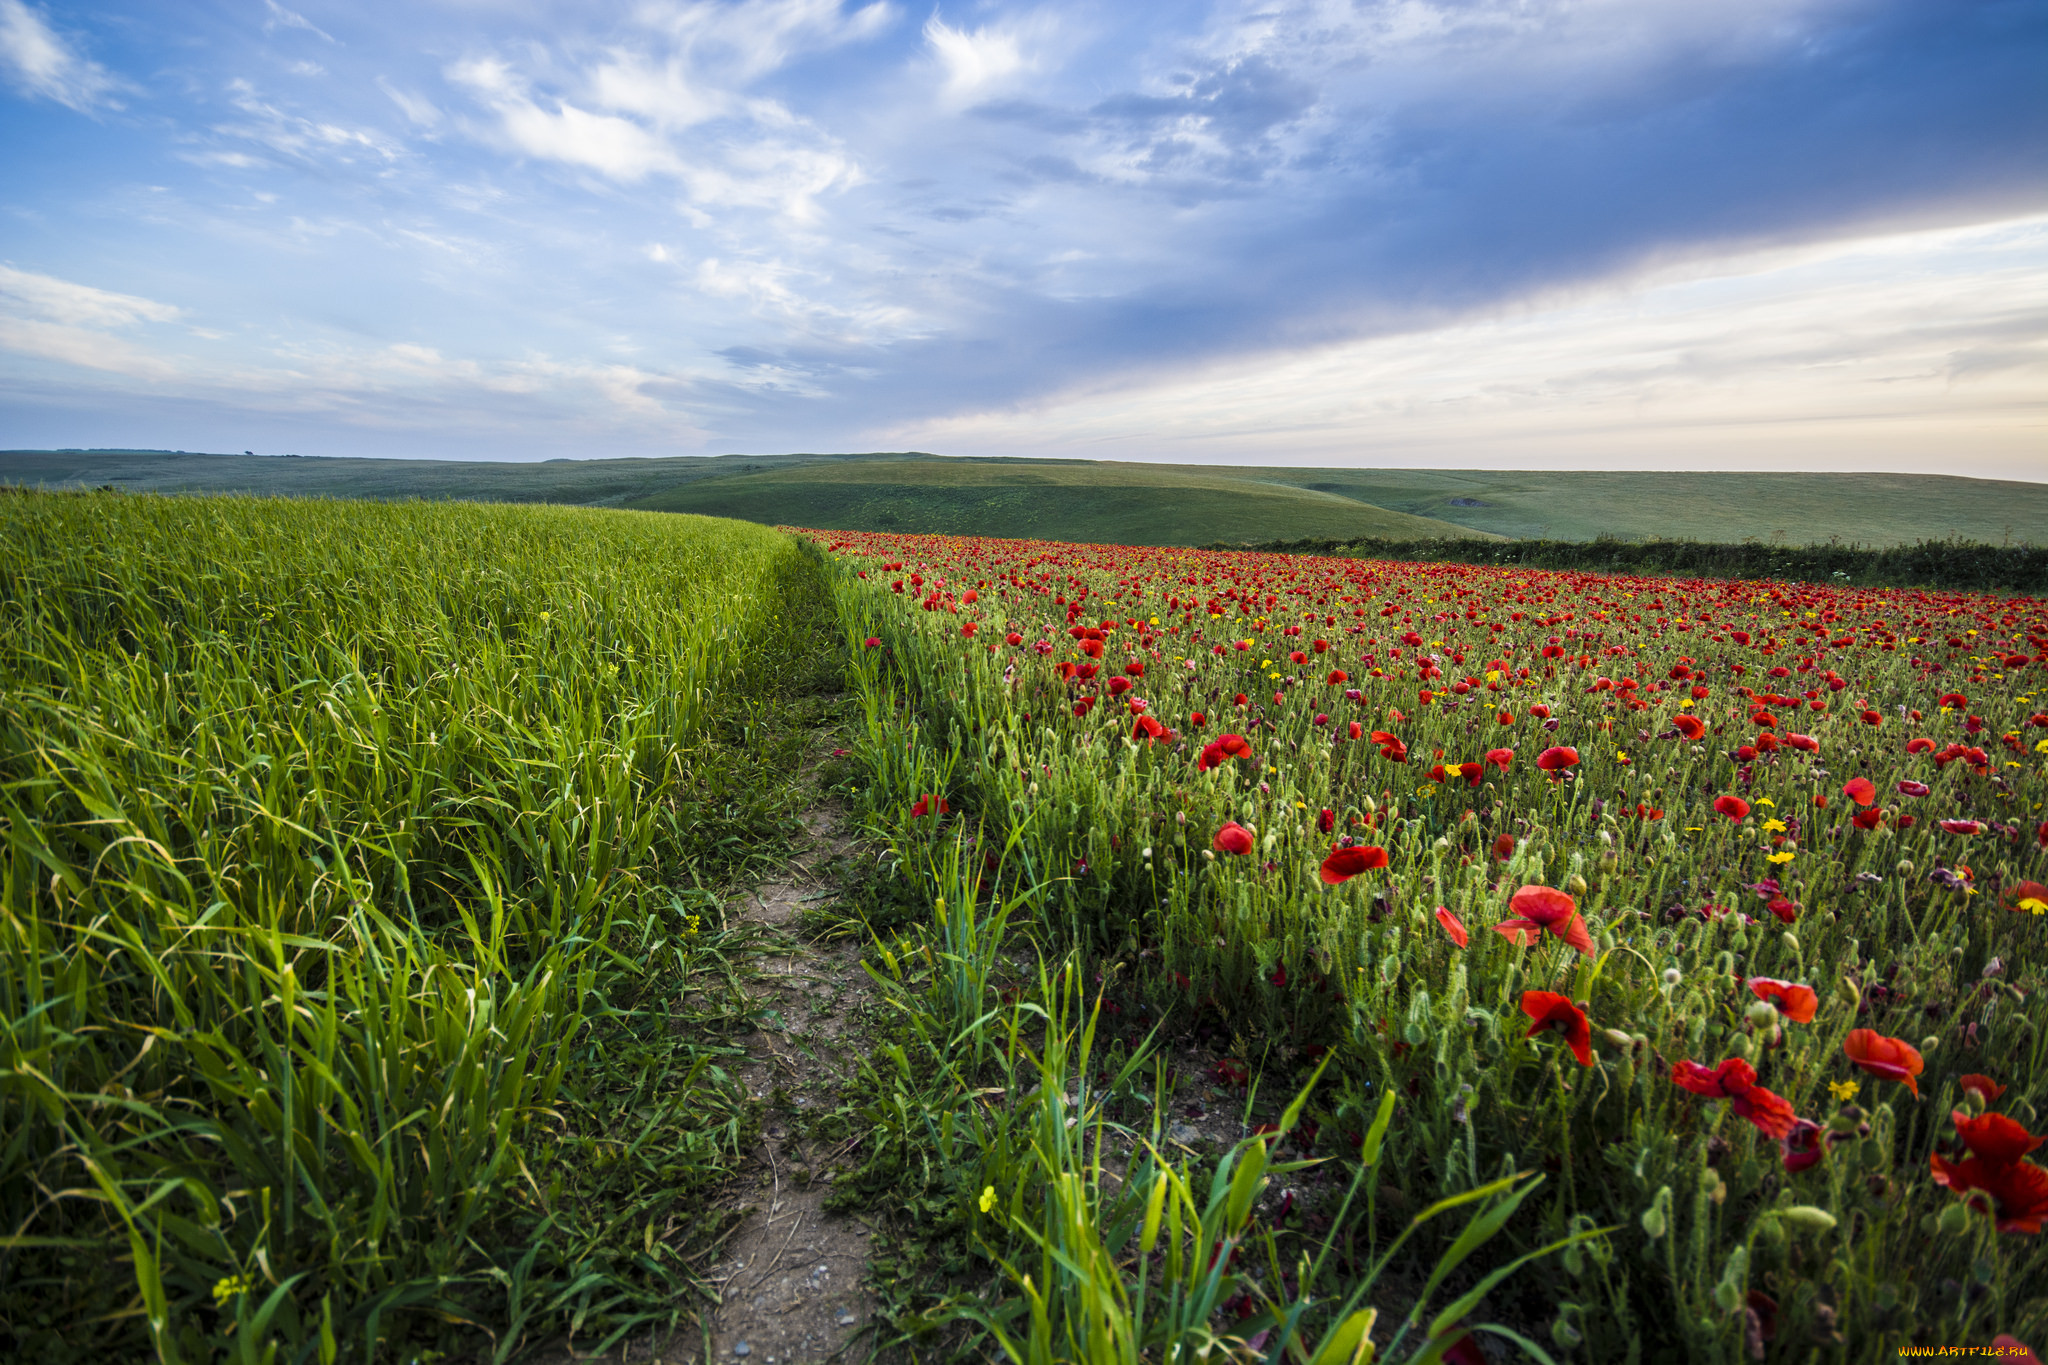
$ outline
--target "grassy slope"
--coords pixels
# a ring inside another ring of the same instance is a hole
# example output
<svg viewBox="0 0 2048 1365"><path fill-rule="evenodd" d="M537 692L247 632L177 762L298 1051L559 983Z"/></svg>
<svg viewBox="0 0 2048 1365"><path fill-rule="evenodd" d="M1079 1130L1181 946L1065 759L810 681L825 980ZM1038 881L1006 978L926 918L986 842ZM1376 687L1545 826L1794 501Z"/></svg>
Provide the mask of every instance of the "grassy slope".
<svg viewBox="0 0 2048 1365"><path fill-rule="evenodd" d="M691 457L514 463L266 458L138 452L0 452L0 482L55 486L108 484L136 491L240 491L379 498L422 497L628 505L834 528L1023 535L1072 540L1173 543L1368 536L1407 538L1475 533L1571 540L1611 535L1728 542L1751 538L1800 545L1832 538L1879 547L1956 536L1992 543L2048 540L2048 484L1917 475L1871 474L1312 469L941 458L915 453Z"/></svg>
<svg viewBox="0 0 2048 1365"><path fill-rule="evenodd" d="M1751 538L1797 545L1840 539L1880 547L1955 536L1991 543L2039 543L2048 538L2048 484L1903 474L1709 473L1550 471L1290 470L1244 471L1357 499L1375 505L1520 538L1588 540L1600 535L1729 542ZM1483 507L1452 507L1452 498L1476 499Z"/></svg>
<svg viewBox="0 0 2048 1365"><path fill-rule="evenodd" d="M631 501L628 506L827 528L1028 537L1102 543L1173 544L1258 540L1270 536L1486 536L1444 521L1390 511L1317 490L1248 480L1203 469L1081 462L924 460L865 461L797 467L704 480Z"/></svg>

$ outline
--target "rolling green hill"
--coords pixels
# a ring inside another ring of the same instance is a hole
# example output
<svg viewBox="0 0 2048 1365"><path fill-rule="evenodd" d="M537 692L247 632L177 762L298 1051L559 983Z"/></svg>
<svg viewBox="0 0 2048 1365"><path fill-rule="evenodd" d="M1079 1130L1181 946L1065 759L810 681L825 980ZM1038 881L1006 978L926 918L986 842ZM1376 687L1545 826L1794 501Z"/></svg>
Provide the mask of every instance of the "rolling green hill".
<svg viewBox="0 0 2048 1365"><path fill-rule="evenodd" d="M1273 468L944 457L917 452L561 460L538 463L261 457L152 451L0 451L0 483L34 486L110 486L131 491L222 492L619 505L829 528L943 532L1105 542L1203 544L1305 539L1482 537L1757 540L1789 546L1840 541L1881 548L1954 537L1994 544L2048 544L2048 484L1925 475L1740 472L1693 473Z"/></svg>
<svg viewBox="0 0 2048 1365"><path fill-rule="evenodd" d="M629 501L627 506L835 529L863 529L1154 545L1256 540L1274 535L1494 538L1489 532L1386 509L1324 491L1190 468L1078 462L899 459L802 466L702 480Z"/></svg>

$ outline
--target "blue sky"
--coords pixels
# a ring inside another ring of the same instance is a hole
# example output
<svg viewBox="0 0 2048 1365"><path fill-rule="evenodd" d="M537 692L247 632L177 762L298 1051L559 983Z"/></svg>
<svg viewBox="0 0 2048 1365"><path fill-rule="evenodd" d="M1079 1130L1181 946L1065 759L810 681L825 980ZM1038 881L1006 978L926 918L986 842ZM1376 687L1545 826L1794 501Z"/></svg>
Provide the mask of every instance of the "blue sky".
<svg viewBox="0 0 2048 1365"><path fill-rule="evenodd" d="M2048 5L2039 0L1408 0L1235 4L560 3L543 0L219 0L86 4L0 0L0 443L492 458L859 449L1334 465L1914 469L2048 480Z"/></svg>

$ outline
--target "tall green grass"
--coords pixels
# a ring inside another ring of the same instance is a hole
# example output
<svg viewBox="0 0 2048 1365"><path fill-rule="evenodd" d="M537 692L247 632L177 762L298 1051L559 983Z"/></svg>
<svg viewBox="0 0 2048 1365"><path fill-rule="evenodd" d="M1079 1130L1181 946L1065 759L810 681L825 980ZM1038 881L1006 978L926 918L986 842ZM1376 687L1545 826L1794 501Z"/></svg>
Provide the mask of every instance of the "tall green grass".
<svg viewBox="0 0 2048 1365"><path fill-rule="evenodd" d="M331 1361L474 1349L500 1359L551 1333L592 1345L685 1308L696 1190L745 1142L753 1111L720 1060L717 1010L685 1016L684 984L722 965L717 900L703 886L775 828L775 784L733 756L766 762L763 699L814 639L817 569L788 539L760 527L643 514L473 507L31 495L0 498L0 1322L0 1344L27 1355Z"/></svg>

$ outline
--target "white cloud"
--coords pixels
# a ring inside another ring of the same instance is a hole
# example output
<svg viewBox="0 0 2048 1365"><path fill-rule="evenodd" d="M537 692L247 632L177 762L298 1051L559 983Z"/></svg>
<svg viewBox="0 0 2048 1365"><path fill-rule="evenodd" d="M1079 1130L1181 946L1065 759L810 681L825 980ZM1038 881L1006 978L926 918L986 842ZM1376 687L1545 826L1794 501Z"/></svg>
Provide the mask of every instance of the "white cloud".
<svg viewBox="0 0 2048 1365"><path fill-rule="evenodd" d="M502 133L521 153L589 168L615 180L631 183L655 172L676 172L681 165L665 141L643 126L628 119L593 112L559 101L551 112L533 98L526 85L505 63L493 58L472 58L455 64L446 72L451 80L470 89L498 114Z"/></svg>
<svg viewBox="0 0 2048 1365"><path fill-rule="evenodd" d="M216 125L213 132L252 141L273 151L299 160L336 159L346 162L367 154L384 163L397 159L398 147L376 130L311 119L285 111L261 97L249 81L237 77L227 84L232 102L249 120L245 122ZM215 157L224 164L234 164L223 158Z"/></svg>
<svg viewBox="0 0 2048 1365"><path fill-rule="evenodd" d="M983 27L972 32L947 25L935 12L924 26L923 35L938 58L945 74L940 99L955 109L972 104L1009 86L1015 78L1034 69L1034 63L1024 54L1021 36L1013 31Z"/></svg>
<svg viewBox="0 0 2048 1365"><path fill-rule="evenodd" d="M169 322L180 316L179 308L140 297L108 291L51 276L26 272L0 264L0 296L9 312L34 316L65 324L99 327L130 326L145 322Z"/></svg>
<svg viewBox="0 0 2048 1365"><path fill-rule="evenodd" d="M0 349L43 359L140 378L159 379L173 375L173 367L133 343L106 330L173 321L181 314L176 307L133 295L123 294L0 265Z"/></svg>
<svg viewBox="0 0 2048 1365"><path fill-rule="evenodd" d="M118 107L111 97L122 85L102 67L78 54L47 22L41 14L22 0L0 0L0 64L4 64L14 85L28 95L52 100L84 113L100 105Z"/></svg>
<svg viewBox="0 0 2048 1365"><path fill-rule="evenodd" d="M848 13L837 0L751 0L747 4L646 2L636 14L643 26L668 34L681 58L689 65L718 72L730 85L743 85L785 65L793 57L875 37L896 20L897 11L888 3L872 3Z"/></svg>
<svg viewBox="0 0 2048 1365"><path fill-rule="evenodd" d="M264 23L264 32L270 33L281 27L305 30L333 44L338 41L301 15L279 4L274 0L264 0L270 17Z"/></svg>

